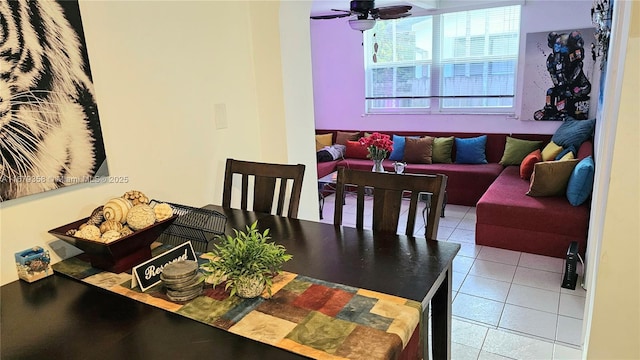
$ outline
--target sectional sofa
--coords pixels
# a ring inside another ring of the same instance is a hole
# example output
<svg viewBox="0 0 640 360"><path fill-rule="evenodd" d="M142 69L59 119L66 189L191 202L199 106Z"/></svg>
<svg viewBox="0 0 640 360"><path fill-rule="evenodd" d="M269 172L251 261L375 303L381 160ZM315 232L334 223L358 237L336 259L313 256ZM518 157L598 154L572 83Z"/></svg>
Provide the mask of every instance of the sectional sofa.
<svg viewBox="0 0 640 360"><path fill-rule="evenodd" d="M565 257L569 244L577 240L581 254L585 252L590 211L590 201L574 207L564 196L533 197L526 195L530 184L529 180L520 178L520 165L503 165L499 163L505 154L508 138L539 142L541 150L551 141L552 135L546 134L505 134L455 133L403 131L399 132L382 132L391 136L412 137L422 137L427 136L438 138L470 139L486 136L485 152L486 164L464 164L456 163L458 149L455 141L451 149L450 158L447 162L433 163L407 163L405 173L433 174L440 173L448 176L447 189L447 204L456 204L476 207L476 244L562 258ZM371 131L316 129L316 136L328 138L330 133L333 143L340 138L341 143L345 143L345 134L351 134L344 158L317 164L318 177L322 177L342 167L367 171L371 171L372 161L366 158L366 152L351 150L359 137ZM593 153L593 145L589 140L581 146L577 156L579 160ZM393 161L387 159L382 163L386 171L393 171Z"/></svg>

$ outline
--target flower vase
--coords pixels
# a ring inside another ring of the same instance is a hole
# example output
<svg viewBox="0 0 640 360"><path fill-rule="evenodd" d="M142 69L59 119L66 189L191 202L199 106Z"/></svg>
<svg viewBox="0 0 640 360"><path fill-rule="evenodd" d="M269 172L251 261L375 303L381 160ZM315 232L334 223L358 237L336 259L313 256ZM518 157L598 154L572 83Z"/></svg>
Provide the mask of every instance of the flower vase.
<svg viewBox="0 0 640 360"><path fill-rule="evenodd" d="M384 159L373 159L373 165L372 172L385 172L385 171L382 164L383 160Z"/></svg>

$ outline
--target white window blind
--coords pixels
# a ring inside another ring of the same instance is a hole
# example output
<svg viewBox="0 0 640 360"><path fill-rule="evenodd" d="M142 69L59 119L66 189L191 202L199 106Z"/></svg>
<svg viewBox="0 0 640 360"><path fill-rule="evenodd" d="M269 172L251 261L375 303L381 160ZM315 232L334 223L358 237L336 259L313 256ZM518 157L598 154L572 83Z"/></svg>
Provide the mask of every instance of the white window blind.
<svg viewBox="0 0 640 360"><path fill-rule="evenodd" d="M429 109L433 111L444 111L469 110L481 112L486 111L508 111L513 109L519 44L520 6L509 6L448 13L430 16L411 17L395 20L378 21L373 29L365 32L365 46L366 100L368 112L423 111Z"/></svg>

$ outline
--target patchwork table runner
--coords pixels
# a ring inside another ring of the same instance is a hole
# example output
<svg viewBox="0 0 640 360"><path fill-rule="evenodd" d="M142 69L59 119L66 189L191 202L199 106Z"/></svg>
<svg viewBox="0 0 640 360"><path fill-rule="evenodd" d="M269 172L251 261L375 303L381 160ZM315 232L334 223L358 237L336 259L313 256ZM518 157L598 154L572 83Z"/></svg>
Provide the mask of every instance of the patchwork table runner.
<svg viewBox="0 0 640 360"><path fill-rule="evenodd" d="M254 299L242 299L236 296L230 297L223 286L206 286L202 295L188 302L178 303L169 300L162 285L157 285L142 293L139 287L131 289L131 274L126 273L116 274L97 269L76 256L53 265L54 271L87 283L236 334L299 354L318 359L397 359L419 324L422 305L418 302L376 292L328 282L285 271L274 279L271 299L266 293ZM166 249L154 249L154 256Z"/></svg>

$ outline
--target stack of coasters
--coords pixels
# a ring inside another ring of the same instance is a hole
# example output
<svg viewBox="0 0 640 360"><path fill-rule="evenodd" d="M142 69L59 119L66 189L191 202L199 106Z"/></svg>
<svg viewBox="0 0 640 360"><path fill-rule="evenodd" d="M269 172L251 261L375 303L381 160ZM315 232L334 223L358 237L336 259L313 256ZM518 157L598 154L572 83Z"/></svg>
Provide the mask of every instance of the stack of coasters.
<svg viewBox="0 0 640 360"><path fill-rule="evenodd" d="M167 290L167 296L171 301L180 302L188 301L197 297L202 293L204 285L204 277L199 274L197 261L187 260L172 263L164 267L162 272L160 278Z"/></svg>

